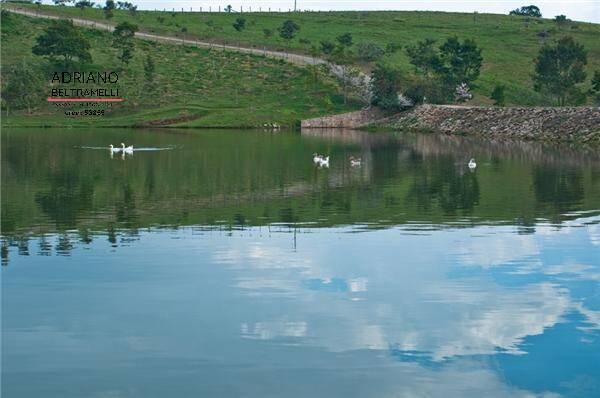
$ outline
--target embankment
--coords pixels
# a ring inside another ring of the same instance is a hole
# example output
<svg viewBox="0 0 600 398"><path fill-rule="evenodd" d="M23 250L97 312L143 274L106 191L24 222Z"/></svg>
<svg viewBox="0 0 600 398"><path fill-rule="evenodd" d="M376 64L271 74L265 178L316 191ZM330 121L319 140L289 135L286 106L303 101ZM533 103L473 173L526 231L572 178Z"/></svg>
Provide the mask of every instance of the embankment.
<svg viewBox="0 0 600 398"><path fill-rule="evenodd" d="M302 121L302 128L355 128L374 127L384 129L435 132L447 134L480 136L495 139L508 139L591 143L600 144L600 107L482 107L443 105L424 105L386 117L381 111L371 109Z"/></svg>
<svg viewBox="0 0 600 398"><path fill-rule="evenodd" d="M408 111L402 112L387 119L375 123L376 125L397 130L412 130L429 131L450 134L473 135L496 139L542 140L546 141L569 142L600 143L600 107L479 107L423 105Z"/></svg>

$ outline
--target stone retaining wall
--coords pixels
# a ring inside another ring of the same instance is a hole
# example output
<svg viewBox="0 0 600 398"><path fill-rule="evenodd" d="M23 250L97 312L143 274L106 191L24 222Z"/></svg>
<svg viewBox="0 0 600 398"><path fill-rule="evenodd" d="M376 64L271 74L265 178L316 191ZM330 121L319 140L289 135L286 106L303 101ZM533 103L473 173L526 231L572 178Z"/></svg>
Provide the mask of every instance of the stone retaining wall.
<svg viewBox="0 0 600 398"><path fill-rule="evenodd" d="M422 105L390 116L375 108L365 109L360 111L306 120L301 122L302 128L357 128L372 126L397 130L428 131L449 134L471 135L482 136L495 139L510 139L556 141L571 141L600 144L600 107L481 107L446 105Z"/></svg>
<svg viewBox="0 0 600 398"><path fill-rule="evenodd" d="M423 105L398 114L376 124L383 127L401 130L421 130L452 134L460 134L484 136L491 138L504 138L530 140L569 141L600 143L600 107L535 107L531 108L521 107L475 107L431 105Z"/></svg>
<svg viewBox="0 0 600 398"><path fill-rule="evenodd" d="M364 127L378 120L382 119L385 115L385 113L376 108L370 108L368 109L363 109L359 111L310 119L304 120L300 123L302 128L350 128L348 129Z"/></svg>

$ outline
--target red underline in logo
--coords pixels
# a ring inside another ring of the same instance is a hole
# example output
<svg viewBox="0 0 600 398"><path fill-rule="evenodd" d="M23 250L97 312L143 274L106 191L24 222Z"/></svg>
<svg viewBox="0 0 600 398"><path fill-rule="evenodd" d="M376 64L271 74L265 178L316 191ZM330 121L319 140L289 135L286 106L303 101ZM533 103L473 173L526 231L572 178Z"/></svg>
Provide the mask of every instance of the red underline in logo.
<svg viewBox="0 0 600 398"><path fill-rule="evenodd" d="M121 102L125 100L122 98L66 98L48 97L47 100L49 102Z"/></svg>

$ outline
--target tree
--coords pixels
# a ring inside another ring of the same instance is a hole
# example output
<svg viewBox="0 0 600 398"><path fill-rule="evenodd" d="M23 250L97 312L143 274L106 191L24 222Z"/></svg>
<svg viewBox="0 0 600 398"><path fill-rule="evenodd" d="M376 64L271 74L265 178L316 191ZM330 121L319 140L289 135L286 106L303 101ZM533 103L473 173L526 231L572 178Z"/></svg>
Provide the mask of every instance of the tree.
<svg viewBox="0 0 600 398"><path fill-rule="evenodd" d="M31 113L32 108L43 101L44 95L42 73L32 65L24 62L10 67L3 74L4 86L1 91L2 99L7 110L11 108L18 109L27 109L28 113Z"/></svg>
<svg viewBox="0 0 600 398"><path fill-rule="evenodd" d="M296 34L300 29L299 25L297 25L294 21L290 20L286 20L278 30L281 38L282 38L286 41L288 49L289 47L289 42L294 38Z"/></svg>
<svg viewBox="0 0 600 398"><path fill-rule="evenodd" d="M396 109L399 107L398 94L398 71L389 66L378 63L372 71L371 76L372 104L380 108L388 110L392 109Z"/></svg>
<svg viewBox="0 0 600 398"><path fill-rule="evenodd" d="M272 37L273 35L273 31L274 30L265 28L264 30L263 28L263 34L266 40Z"/></svg>
<svg viewBox="0 0 600 398"><path fill-rule="evenodd" d="M438 48L434 47L435 41L431 39L427 39L405 49L410 61L415 67L416 71L424 76L431 82L437 85L446 100L451 100L456 92L462 85L473 86L473 82L479 77L483 59L481 51L473 40L467 39L462 43L455 37L450 37ZM437 90L433 90L437 97Z"/></svg>
<svg viewBox="0 0 600 398"><path fill-rule="evenodd" d="M563 26L572 21L569 19L564 15L557 15L554 20L555 23L560 26Z"/></svg>
<svg viewBox="0 0 600 398"><path fill-rule="evenodd" d="M52 60L55 56L63 57L65 67L68 67L72 62L74 58L78 58L82 62L91 62L91 56L89 51L90 47L90 43L82 33L80 29L74 26L72 21L66 20L59 20L53 22L36 40L36 44L32 49L33 55L43 56L47 56Z"/></svg>
<svg viewBox="0 0 600 398"><path fill-rule="evenodd" d="M128 22L122 22L116 26L113 32L113 46L121 51L121 54L117 58L124 64L128 64L131 59L133 58L133 54L135 45L133 39L138 29L137 25L132 24Z"/></svg>
<svg viewBox="0 0 600 398"><path fill-rule="evenodd" d="M106 19L110 19L113 18L114 14L113 12L115 8L115 4L114 0L107 0L106 3L105 7L103 8L105 17Z"/></svg>
<svg viewBox="0 0 600 398"><path fill-rule="evenodd" d="M440 48L440 58L441 58L444 77L447 82L455 86L463 83L470 84L476 80L479 76L483 58L480 50L472 39L466 39L462 44L455 36L447 39L445 43Z"/></svg>
<svg viewBox="0 0 600 398"><path fill-rule="evenodd" d="M491 99L494 100L494 105L499 106L504 106L505 104L505 87L504 85L500 85L496 84L490 96Z"/></svg>
<svg viewBox="0 0 600 398"><path fill-rule="evenodd" d="M148 54L145 59L143 64L145 81L145 85L148 87L149 91L153 91L154 87L155 73L155 64L153 58Z"/></svg>
<svg viewBox="0 0 600 398"><path fill-rule="evenodd" d="M232 25L237 32L240 32L245 29L246 24L246 20L243 18L237 18L233 25Z"/></svg>
<svg viewBox="0 0 600 398"><path fill-rule="evenodd" d="M75 7L79 8L82 10L87 7L93 7L95 3L87 0L80 0L75 3Z"/></svg>
<svg viewBox="0 0 600 398"><path fill-rule="evenodd" d="M385 53L384 49L375 43L371 42L363 42L357 45L357 54L360 59L367 62L372 62L377 60L383 57Z"/></svg>
<svg viewBox="0 0 600 398"><path fill-rule="evenodd" d="M600 104L600 70L596 70L594 73L592 80L591 94L594 96L594 99L597 104Z"/></svg>
<svg viewBox="0 0 600 398"><path fill-rule="evenodd" d="M435 40L431 39L425 39L424 41L420 41L415 45L406 47L406 53L409 58L410 62L415 68L416 71L429 77L432 77L442 71L442 61L438 53L438 49L434 48Z"/></svg>
<svg viewBox="0 0 600 398"><path fill-rule="evenodd" d="M532 17L541 18L542 16L540 10L537 6L533 5L528 5L530 6L524 6L514 10L510 11L509 15L515 15Z"/></svg>
<svg viewBox="0 0 600 398"><path fill-rule="evenodd" d="M352 34L347 32L348 33L345 33L336 37L336 39L341 46L346 47L350 47L353 43L353 41Z"/></svg>
<svg viewBox="0 0 600 398"><path fill-rule="evenodd" d="M577 85L585 80L586 74L584 68L587 63L587 53L583 46L575 41L570 37L563 37L552 45L544 45L540 50L538 55L534 61L535 65L534 82L534 89L539 92L543 92L555 97L559 105L564 105L568 102L580 98L582 94Z"/></svg>
<svg viewBox="0 0 600 398"><path fill-rule="evenodd" d="M75 0L53 0L53 3L56 5L63 6L67 4L65 3L70 3L74 1Z"/></svg>
<svg viewBox="0 0 600 398"><path fill-rule="evenodd" d="M227 5L224 9L225 12L230 13L234 10L233 9L231 5Z"/></svg>
<svg viewBox="0 0 600 398"><path fill-rule="evenodd" d="M333 42L326 40L320 42L321 50L324 54L328 55L332 54L335 49L335 45Z"/></svg>

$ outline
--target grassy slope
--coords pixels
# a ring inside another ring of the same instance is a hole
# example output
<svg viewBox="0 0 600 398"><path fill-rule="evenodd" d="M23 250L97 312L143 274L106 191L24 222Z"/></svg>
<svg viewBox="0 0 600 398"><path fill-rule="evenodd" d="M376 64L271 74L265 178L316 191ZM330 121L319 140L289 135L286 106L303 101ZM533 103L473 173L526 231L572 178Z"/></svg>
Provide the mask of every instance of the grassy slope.
<svg viewBox="0 0 600 398"><path fill-rule="evenodd" d="M196 37L207 40L252 46L284 49L284 45L276 35L266 40L262 29L276 29L285 19L292 19L300 25L301 31L289 45L297 52L307 52L298 39L303 38L317 44L322 40L334 40L337 35L347 32L353 33L355 43L371 41L384 45L391 42L402 45L409 45L425 38L433 38L441 41L450 36L456 35L460 38L473 38L483 48L484 64L474 104L489 103L488 96L496 83L506 84L507 103L517 105L536 105L545 104L547 99L532 90L531 76L533 67L532 60L543 42L538 33L547 30L549 34L548 40L553 40L564 35L570 35L583 44L589 52L588 71L600 69L600 25L579 22L560 28L551 20L543 19L527 21L523 17L499 15L433 12L361 12L255 13L242 14L247 21L247 29L240 34L231 26L240 13L206 13L141 11L134 17L124 11L116 11L112 22L132 20L146 31L182 35L181 31L184 26L187 30L186 37ZM96 9L81 10L71 7L43 6L43 11L104 21L102 10ZM407 72L411 67L403 49L388 60Z"/></svg>
<svg viewBox="0 0 600 398"><path fill-rule="evenodd" d="M127 101L116 107L109 117L92 119L68 119L59 111L45 104L33 116L22 113L3 118L3 126L46 125L113 125L126 126L158 120L184 118L189 120L171 123L180 126L252 127L274 122L289 126L304 118L353 109L353 105L343 105L337 86L330 78L322 74L316 84L310 70L263 57L149 42L136 40L136 56L128 68L119 73L120 89ZM12 14L2 22L2 67L27 59L39 63L41 58L31 55L31 48L36 38L50 22L46 20ZM120 67L115 50L110 48L111 37L107 32L85 29L85 34L92 44L93 63L80 70L112 70ZM143 91L143 59L150 53L155 60L157 72L156 94L149 95ZM63 70L61 66L49 69Z"/></svg>

